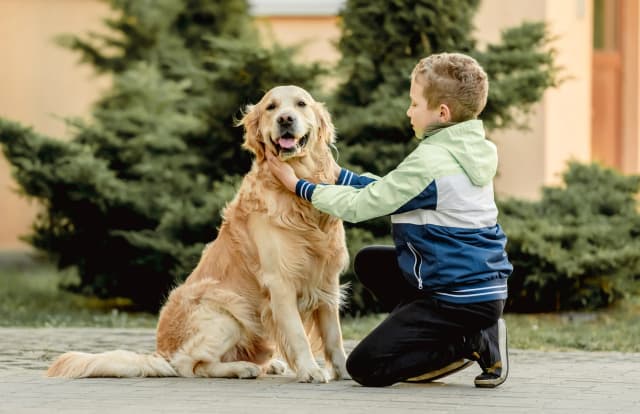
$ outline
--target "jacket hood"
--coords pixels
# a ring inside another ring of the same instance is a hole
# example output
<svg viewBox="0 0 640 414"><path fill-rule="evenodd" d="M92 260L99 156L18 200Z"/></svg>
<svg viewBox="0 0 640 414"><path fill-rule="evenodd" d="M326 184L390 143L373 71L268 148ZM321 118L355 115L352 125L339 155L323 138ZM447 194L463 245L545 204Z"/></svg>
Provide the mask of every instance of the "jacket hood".
<svg viewBox="0 0 640 414"><path fill-rule="evenodd" d="M479 186L483 186L489 184L493 179L496 173L498 160L496 146L485 138L485 133L482 121L474 119L455 124L451 126L441 129L424 139L423 143L439 146L446 149L455 159L465 172L473 184Z"/></svg>

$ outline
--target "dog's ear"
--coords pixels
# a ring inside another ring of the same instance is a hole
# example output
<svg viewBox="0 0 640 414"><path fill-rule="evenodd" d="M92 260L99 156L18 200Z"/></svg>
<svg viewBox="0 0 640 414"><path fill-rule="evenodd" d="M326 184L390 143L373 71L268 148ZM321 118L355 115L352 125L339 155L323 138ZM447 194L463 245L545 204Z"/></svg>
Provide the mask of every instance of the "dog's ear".
<svg viewBox="0 0 640 414"><path fill-rule="evenodd" d="M257 162L265 159L265 145L259 129L259 125L260 113L257 105L247 105L243 113L243 117L235 124L238 126L242 125L244 129L244 141L242 145L242 148L246 149L255 154Z"/></svg>
<svg viewBox="0 0 640 414"><path fill-rule="evenodd" d="M323 103L316 102L313 106L318 122L318 136L328 145L335 143L335 128L330 115Z"/></svg>

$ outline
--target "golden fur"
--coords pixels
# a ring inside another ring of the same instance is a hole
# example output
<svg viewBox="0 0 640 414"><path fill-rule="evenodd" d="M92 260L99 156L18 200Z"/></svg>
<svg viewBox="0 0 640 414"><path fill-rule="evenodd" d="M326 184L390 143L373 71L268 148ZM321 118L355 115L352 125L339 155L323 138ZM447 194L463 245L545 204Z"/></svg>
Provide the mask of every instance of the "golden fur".
<svg viewBox="0 0 640 414"><path fill-rule="evenodd" d="M315 182L332 182L336 181L329 145L334 141L334 129L329 115L322 104L317 102L303 89L293 86L279 86L267 92L258 104L249 106L239 124L245 126L244 146L255 154L255 160L233 200L226 206L218 237L204 249L201 260L186 281L171 292L160 313L157 329L157 351L152 355L141 355L121 350L97 354L70 352L59 357L47 371L47 375L64 377L191 376L252 378L264 373L283 373L284 365L273 357L274 353L283 356L302 382L320 382L347 377L338 310L340 299L339 275L349 263L341 221L318 211L309 203L288 192L270 172L266 164L265 151L271 151L289 163L299 176ZM319 367L313 356L311 336L319 338L330 373Z"/></svg>

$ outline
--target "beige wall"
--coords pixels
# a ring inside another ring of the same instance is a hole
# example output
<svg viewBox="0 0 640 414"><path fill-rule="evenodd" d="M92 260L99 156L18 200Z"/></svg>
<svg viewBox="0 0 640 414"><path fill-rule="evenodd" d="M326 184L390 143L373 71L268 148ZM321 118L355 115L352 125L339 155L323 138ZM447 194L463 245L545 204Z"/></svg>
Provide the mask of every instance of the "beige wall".
<svg viewBox="0 0 640 414"><path fill-rule="evenodd" d="M545 169L544 160L544 125L545 121L543 108L542 104L536 104L532 113L527 119L530 130L523 131L513 130L491 132L490 137L498 146L499 156L499 167L498 176L495 182L495 190L497 194L504 195L512 194L521 197L534 198L538 191L539 183L543 182ZM544 16L544 10L539 1L516 0L505 2L498 0L483 0L475 19L476 29L476 36L480 49L485 48L487 44L496 43L500 41L502 31L506 28L520 25L525 15L532 20L542 20Z"/></svg>
<svg viewBox="0 0 640 414"><path fill-rule="evenodd" d="M78 63L79 56L54 44L55 36L66 33L83 34L90 30L100 30L101 19L107 15L108 7L102 2L90 0L0 0L0 46L2 63L0 67L0 115L32 126L38 131L60 137L65 135L65 126L60 117L86 115L90 104L98 96L99 90L105 88L107 82L94 76L90 67Z"/></svg>
<svg viewBox="0 0 640 414"><path fill-rule="evenodd" d="M89 68L77 65L78 56L53 44L53 38L62 33L84 33L91 29L99 29L101 19L107 14L107 8L102 2L81 0L0 0L0 116L34 127L36 131L49 135L62 138L66 136L65 126L60 117L87 115L90 104L97 98L100 89L106 86L105 79L96 79ZM36 206L14 193L17 186L10 177L9 167L4 157L0 156L0 249L28 249L27 245L18 240L18 235L27 234L36 212Z"/></svg>
<svg viewBox="0 0 640 414"><path fill-rule="evenodd" d="M281 44L290 45L298 44L302 46L298 59L302 61L321 61L327 63L332 63L337 61L341 55L332 44L340 39L340 31L338 25L338 18L334 16L314 16L306 17L284 16L274 16L272 17L261 17L257 19L258 26L267 43L275 41Z"/></svg>
<svg viewBox="0 0 640 414"><path fill-rule="evenodd" d="M264 16L256 19L259 29L262 34L262 41L267 45L276 42L283 45L299 46L300 50L295 59L300 62L318 61L327 64L332 64L339 60L340 54L334 44L340 39L339 20L337 16L310 16L306 17L286 16ZM323 79L322 85L327 92L337 85L337 78L330 75Z"/></svg>
<svg viewBox="0 0 640 414"><path fill-rule="evenodd" d="M586 162L591 161L591 101L593 37L592 30L592 1L576 0L566 1L548 0L546 7L546 19L549 23L551 32L560 37L555 43L558 50L557 64L565 69L570 78L559 87L546 92L543 104L545 111L545 164L544 184L555 184L559 182L561 172L565 171L567 161L571 159Z"/></svg>
<svg viewBox="0 0 640 414"><path fill-rule="evenodd" d="M592 10L590 0L483 0L479 13L476 17L477 35L481 45L498 41L500 33L504 28L517 25L526 20L546 20L549 24L551 33L558 37L552 45L557 51L557 64L564 67L564 76L569 77L559 88L547 90L542 102L536 105L533 114L527 119L531 129L527 131L511 130L494 132L491 137L498 145L500 157L499 175L495 183L497 195L514 196L533 199L538 197L541 185L557 184L568 160L572 159L587 161L591 158L590 140L591 134L591 96Z"/></svg>

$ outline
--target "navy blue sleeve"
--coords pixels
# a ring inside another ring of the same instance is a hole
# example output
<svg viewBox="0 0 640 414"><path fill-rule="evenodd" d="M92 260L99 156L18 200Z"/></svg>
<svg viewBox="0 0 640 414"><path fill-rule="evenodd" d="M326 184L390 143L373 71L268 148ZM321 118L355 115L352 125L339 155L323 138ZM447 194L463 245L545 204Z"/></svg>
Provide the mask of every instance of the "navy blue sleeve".
<svg viewBox="0 0 640 414"><path fill-rule="evenodd" d="M365 187L370 183L376 181L375 179L369 177L361 176L349 170L342 168L337 181L335 185L344 185L359 188ZM303 179L299 179L295 189L296 195L308 201L310 201L317 185Z"/></svg>
<svg viewBox="0 0 640 414"><path fill-rule="evenodd" d="M374 179L369 177L361 176L349 170L342 168L337 181L335 185L345 185L360 188L365 186L372 182L377 181Z"/></svg>
<svg viewBox="0 0 640 414"><path fill-rule="evenodd" d="M310 200L317 185L303 179L299 179L296 185L295 189L296 195L308 201L312 201Z"/></svg>

